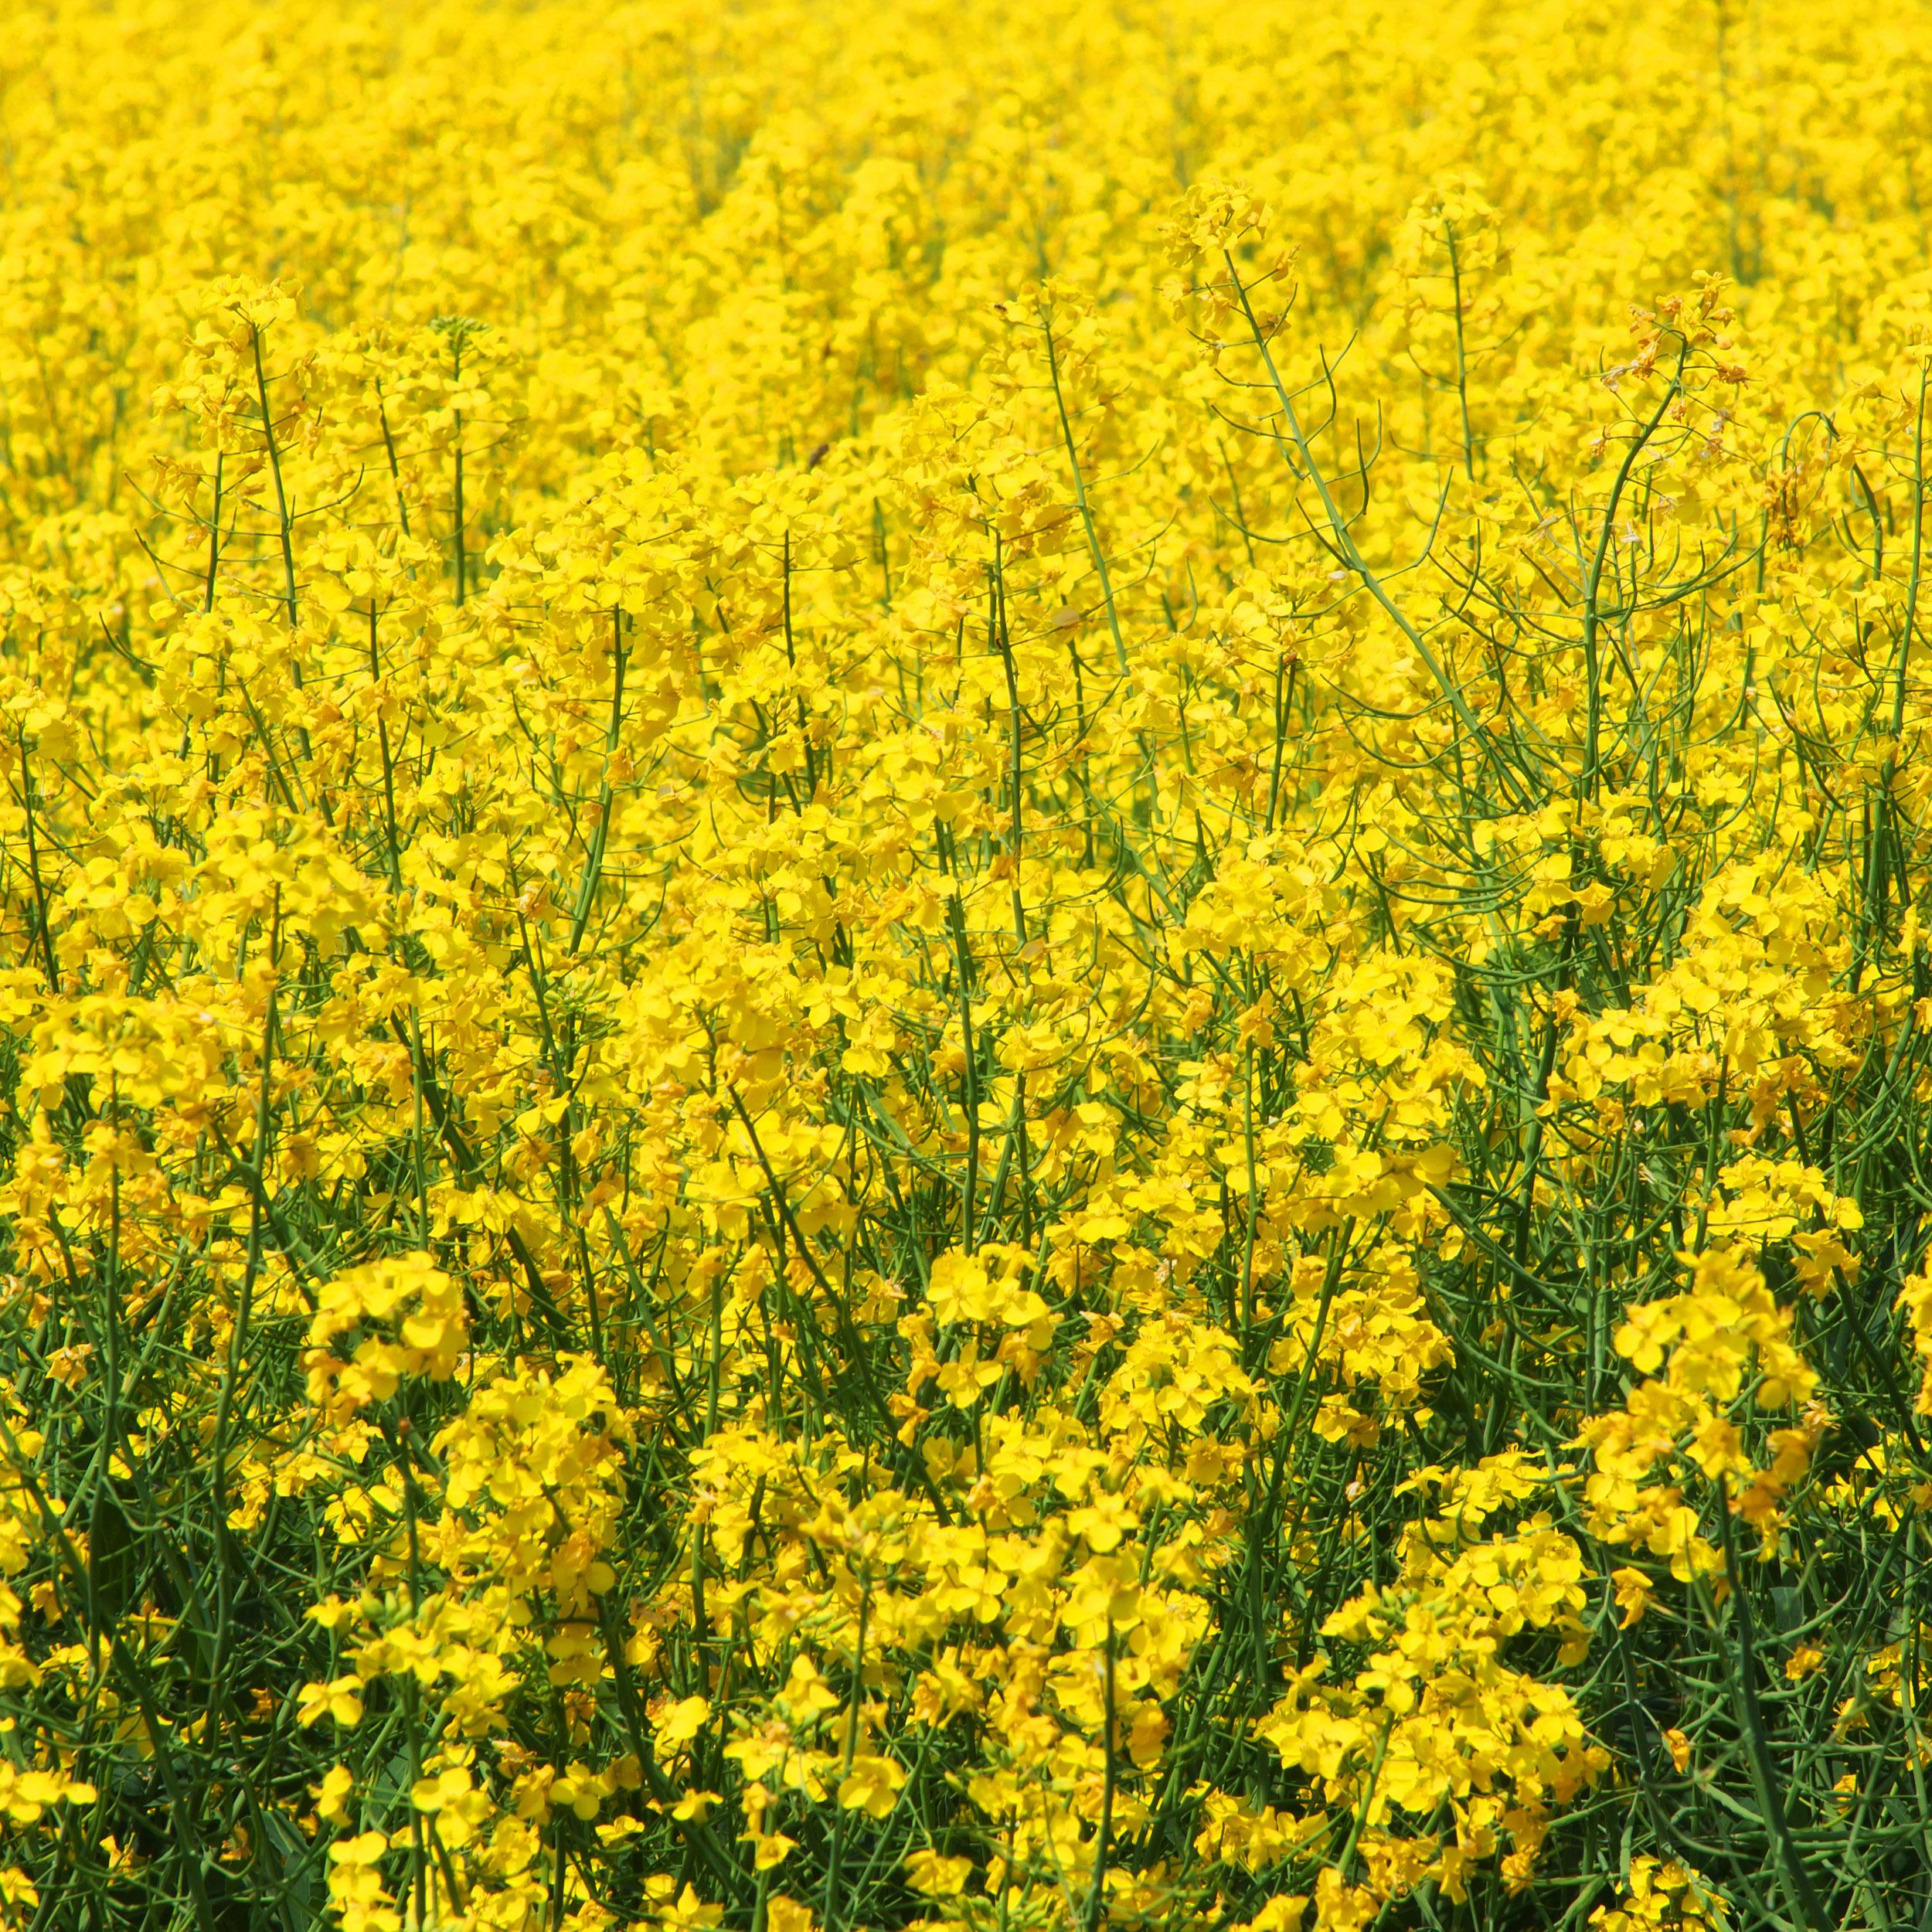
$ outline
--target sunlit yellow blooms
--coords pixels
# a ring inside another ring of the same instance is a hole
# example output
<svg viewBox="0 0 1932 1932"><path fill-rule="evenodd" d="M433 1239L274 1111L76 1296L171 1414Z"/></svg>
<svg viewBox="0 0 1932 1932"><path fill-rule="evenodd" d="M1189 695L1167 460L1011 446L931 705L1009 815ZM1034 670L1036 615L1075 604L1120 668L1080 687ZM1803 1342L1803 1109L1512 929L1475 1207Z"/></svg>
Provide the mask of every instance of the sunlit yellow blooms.
<svg viewBox="0 0 1932 1932"><path fill-rule="evenodd" d="M1592 1913L1590 1923L1605 1932L1648 1932L1648 1928L1672 1928L1672 1932L1692 1932L1693 1928L1723 1927L1732 1920L1724 1899L1691 1869L1674 1860L1662 1861L1648 1854L1631 1862L1627 1886L1617 1906L1600 1906Z"/></svg>
<svg viewBox="0 0 1932 1932"><path fill-rule="evenodd" d="M305 1726L317 1723L326 1718L340 1726L354 1726L362 1716L363 1704L359 1694L363 1688L362 1679L352 1673L325 1683L311 1683L303 1689L298 1719Z"/></svg>
<svg viewBox="0 0 1932 1932"><path fill-rule="evenodd" d="M1923 216L1932 31L1913 6L1345 3L1322 12L1172 0L475 5L35 0L0 46L0 1921L109 1932L301 1923L362 1932L1334 1932L1922 1925L1932 1910L1928 1041L1932 287Z"/></svg>
<svg viewBox="0 0 1932 1932"><path fill-rule="evenodd" d="M349 1272L324 1286L309 1328L308 1367L309 1399L339 1420L370 1401L392 1396L405 1374L423 1374L435 1380L448 1380L468 1335L468 1320L459 1285L419 1253ZM361 1332L366 1325L372 1332L361 1337L346 1362L332 1352L339 1338Z"/></svg>

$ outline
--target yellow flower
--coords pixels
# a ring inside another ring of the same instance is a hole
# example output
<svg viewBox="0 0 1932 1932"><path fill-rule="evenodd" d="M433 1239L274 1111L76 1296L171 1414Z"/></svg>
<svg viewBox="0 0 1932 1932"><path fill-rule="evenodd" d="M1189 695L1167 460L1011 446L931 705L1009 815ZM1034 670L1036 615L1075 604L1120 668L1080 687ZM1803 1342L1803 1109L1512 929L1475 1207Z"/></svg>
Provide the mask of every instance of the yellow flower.
<svg viewBox="0 0 1932 1932"><path fill-rule="evenodd" d="M906 1780L905 1772L894 1760L883 1756L861 1752L853 1758L850 1770L842 1778L838 1787L838 1800L842 1808L862 1810L874 1818L884 1818L891 1813Z"/></svg>
<svg viewBox="0 0 1932 1932"><path fill-rule="evenodd" d="M910 1853L904 1862L909 1882L914 1890L934 1899L961 1896L973 1870L970 1858L949 1856L928 1849Z"/></svg>
<svg viewBox="0 0 1932 1932"><path fill-rule="evenodd" d="M653 1736L659 1752L673 1753L699 1736L711 1712L709 1701L700 1696L677 1700L658 1713L653 1719Z"/></svg>
<svg viewBox="0 0 1932 1932"><path fill-rule="evenodd" d="M315 1682L304 1685L300 1695L298 1712L298 1722L307 1728L328 1718L338 1726L350 1728L359 1722L363 1713L362 1677L352 1673L325 1682Z"/></svg>
<svg viewBox="0 0 1932 1932"><path fill-rule="evenodd" d="M1613 1572L1611 1579L1618 1607L1621 1612L1621 1627L1628 1629L1641 1620L1651 1601L1652 1584L1645 1572L1626 1566Z"/></svg>

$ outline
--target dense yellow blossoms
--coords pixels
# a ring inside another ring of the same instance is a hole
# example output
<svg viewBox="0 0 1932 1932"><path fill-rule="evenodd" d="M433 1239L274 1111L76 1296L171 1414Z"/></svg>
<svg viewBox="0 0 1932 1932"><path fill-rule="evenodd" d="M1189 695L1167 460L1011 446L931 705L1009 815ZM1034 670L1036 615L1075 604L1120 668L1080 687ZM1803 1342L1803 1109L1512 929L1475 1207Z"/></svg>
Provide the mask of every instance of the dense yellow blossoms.
<svg viewBox="0 0 1932 1932"><path fill-rule="evenodd" d="M1932 384L1932 26L1917 6L1349 0L1327 10L1161 2L283 5L15 7L0 50L0 1923L63 1930L1245 1932L1923 1926L1932 1910L1932 1147L1927 430Z"/></svg>

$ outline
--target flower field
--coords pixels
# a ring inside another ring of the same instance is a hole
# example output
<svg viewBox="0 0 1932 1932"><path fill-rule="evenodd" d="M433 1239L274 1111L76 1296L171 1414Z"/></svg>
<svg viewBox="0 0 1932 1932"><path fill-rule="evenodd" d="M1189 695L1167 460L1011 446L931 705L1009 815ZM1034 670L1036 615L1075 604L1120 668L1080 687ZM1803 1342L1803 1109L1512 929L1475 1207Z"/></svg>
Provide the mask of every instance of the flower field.
<svg viewBox="0 0 1932 1932"><path fill-rule="evenodd" d="M1342 0L1328 9L1179 0L645 0L22 2L0 60L0 1923L17 1932L1905 1932L1932 1922L1932 19L1907 2Z"/></svg>

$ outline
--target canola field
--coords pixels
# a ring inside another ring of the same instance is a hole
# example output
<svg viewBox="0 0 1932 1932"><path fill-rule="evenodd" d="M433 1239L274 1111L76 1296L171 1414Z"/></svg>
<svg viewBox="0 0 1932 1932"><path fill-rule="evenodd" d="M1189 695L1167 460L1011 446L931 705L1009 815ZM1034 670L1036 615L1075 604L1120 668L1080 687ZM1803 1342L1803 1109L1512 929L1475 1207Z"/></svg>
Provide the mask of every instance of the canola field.
<svg viewBox="0 0 1932 1932"><path fill-rule="evenodd" d="M1932 17L1909 1L1341 0L1328 8L1190 0L19 0L0 53L0 1922L19 1932L1905 1932L1932 1920Z"/></svg>

